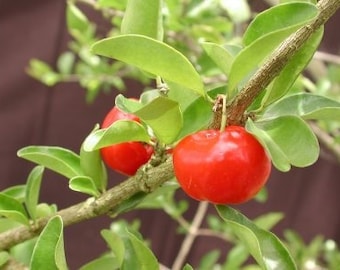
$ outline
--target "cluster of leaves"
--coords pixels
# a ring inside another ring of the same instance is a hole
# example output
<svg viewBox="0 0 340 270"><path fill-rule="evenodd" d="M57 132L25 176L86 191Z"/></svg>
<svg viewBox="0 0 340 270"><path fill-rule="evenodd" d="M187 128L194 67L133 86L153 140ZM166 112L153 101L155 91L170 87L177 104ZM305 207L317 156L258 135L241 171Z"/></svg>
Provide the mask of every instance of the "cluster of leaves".
<svg viewBox="0 0 340 270"><path fill-rule="evenodd" d="M81 59L83 53L92 58L98 69L90 66L87 68L92 78L87 86L90 99L95 97L99 89L104 89L105 81L100 81L103 74L111 80L120 80L124 77L116 67L124 69L127 75L138 74L137 79L142 82L148 82L156 76L159 88L166 87L171 89L167 98L161 97L152 104L147 104L151 99L161 95L160 91L152 90L144 95L141 99L146 107L141 112L142 120L152 127L158 140L167 144L172 143L190 133L208 126L212 117L210 101L219 93L227 94L230 100L234 97L247 80L281 42L300 27L314 19L318 12L315 6L308 2L290 2L275 6L256 16L241 37L235 37L234 30L252 17L248 4L243 0L238 8L233 11L233 5L229 5L227 1L205 1L179 5L177 1L165 1L162 7L162 1L140 2L129 1L128 5L114 1L98 1L96 8L113 10L111 37L99 41L95 34L94 27L83 13L72 2L67 5L67 18L69 31L74 38L71 46ZM261 140L271 155L274 164L280 171L288 171L292 165L299 167L309 166L318 159L319 149L317 139L304 120L321 120L324 127L338 136L338 128L335 121L328 121L339 118L339 104L320 95L320 91L306 94L301 83L305 78L300 75L318 47L324 31L320 28L297 53L281 73L249 108L249 112L256 112L256 122L248 121L246 128ZM119 98L116 103L120 108L133 113L143 108L129 107ZM30 73L41 80L50 76L48 72L40 73L31 64ZM60 70L72 70L73 65L67 60L57 62ZM91 52L119 60L112 63L89 52L89 44L93 44ZM295 130L294 135L286 137L285 132ZM166 121L172 128L166 129L161 127ZM292 111L286 107L289 106L303 109ZM146 132L142 132L140 140L144 142ZM154 109L164 107L164 114ZM284 102L281 98L289 95L289 99ZM150 121L150 110L155 114ZM167 133L168 131L173 134L159 134L160 131ZM61 59L70 59L62 54ZM272 21L277 16L280 20ZM128 140L137 138L124 137ZM297 142L296 138L304 138ZM292 18L292 12L297 15ZM81 60L77 65L83 65ZM87 84L80 81L83 86Z"/></svg>
<svg viewBox="0 0 340 270"><path fill-rule="evenodd" d="M229 0L212 1L146 0L112 1L99 0L96 5L111 21L113 28L108 37L100 40L96 37L94 25L73 2L68 2L66 13L68 29L74 40L70 45L71 51L60 56L56 71L40 60L31 60L29 74L50 86L56 83L75 79L87 89L88 101L94 100L100 89L112 87L122 90L125 78L134 78L143 83L156 80L156 87L141 94L139 101L130 100L122 95L116 96L116 104L120 109L137 115L143 124L130 121L119 121L104 130L96 126L84 141L78 154L64 148L47 146L28 146L17 152L19 156L38 164L29 177L27 185L0 193L1 226L3 231L21 224L28 226L38 218L53 215L56 211L55 207L37 203L41 178L45 167L66 177L72 190L85 193L97 199L107 188L107 174L100 157L99 149L112 144L128 141L152 142L156 140L158 145L170 147L186 135L209 126L213 117L212 108L215 97L223 93L230 103L252 75L270 56L273 51L290 35L316 18L318 10L313 1L285 1L262 12L253 18L247 1L240 1L236 10ZM255 117L246 121L246 129L255 135L268 151L276 168L287 172L292 166L305 167L315 162L319 155L319 143L307 121L315 120L334 130L334 119L340 118L340 102L323 94L306 92L303 84L306 80L301 74L313 56L322 38L324 29L320 29L301 47L283 70L259 96L247 110ZM271 222L266 220L267 227L251 221L231 207L218 206L217 210L221 218L219 227L227 228L237 240L237 244L229 257L242 252L240 261L227 260L224 267L234 265L235 269L244 263L250 253L262 269L273 269L273 263L287 269L297 269L294 261L286 248L276 236L269 232ZM138 234L123 222L101 233L110 248L110 252L101 258L84 266L82 270L103 267L107 264L134 269L134 263L147 269L159 269L157 260ZM61 218L57 216L51 219L37 240L30 261L32 269L39 269L39 264L50 265L52 269L67 269L63 248L62 231L63 226ZM137 194L114 209L116 214L136 208L162 209L177 221L185 210L185 203L175 203L173 197L178 185L170 182L151 194ZM216 254L212 252L202 264L215 263ZM251 22L242 33L238 29L252 18ZM9 256L7 252L3 254L3 264ZM324 89L320 80L315 88ZM50 246L52 250L45 250L43 246ZM339 72L335 67L332 72Z"/></svg>
<svg viewBox="0 0 340 270"><path fill-rule="evenodd" d="M278 254L267 251L281 249L282 245L276 236L268 231L284 217L281 213L268 213L251 221L239 212L229 207L219 206L218 211L221 218L214 215L207 216L208 228L198 230L197 236L206 237L216 237L234 245L223 259L220 250L212 250L202 257L197 269L250 269L263 269L272 269L268 262L276 262L281 266L294 267L293 261L285 248ZM136 220L130 224L123 220L115 220L110 228L101 230L101 236L108 246L108 250L101 256L83 265L80 269L84 270L99 269L122 269L126 268L151 269L159 269L159 263L156 257L152 252L147 241L145 241L139 232L140 221ZM39 237L26 241L11 248L8 253L4 251L0 253L0 265L4 265L12 257L19 262L30 266L30 269L39 269L44 266L53 269L67 269L67 261L63 245L63 221L59 215L52 217L41 233ZM2 200L1 213L4 217L0 221L1 231L5 231L22 223L27 225L27 218L16 218L26 213L20 207L20 201L30 210L30 222L34 224L35 220L40 217L46 217L56 212L55 205L49 206L38 204L39 185L43 171L42 166L36 166L28 177L27 185L12 187L0 193ZM136 196L126 201L115 210L116 214L130 210L130 206L134 205L135 209L163 210L182 226L181 232L186 233L189 229L190 221L185 221L184 214L188 208L188 202L184 200L177 202L174 196L178 186L174 180L165 184L154 192L142 197ZM286 231L286 243L293 256L300 270L311 264L327 266L327 269L336 269L340 259L340 253L336 244L331 240L326 241L321 237L316 237L307 247L297 233ZM250 254L255 257L260 266L248 263ZM188 263L184 269L192 269ZM205 234L200 235L200 231L205 231ZM265 237L265 242L259 241ZM139 202L136 207L136 200ZM17 205L16 209L12 206Z"/></svg>

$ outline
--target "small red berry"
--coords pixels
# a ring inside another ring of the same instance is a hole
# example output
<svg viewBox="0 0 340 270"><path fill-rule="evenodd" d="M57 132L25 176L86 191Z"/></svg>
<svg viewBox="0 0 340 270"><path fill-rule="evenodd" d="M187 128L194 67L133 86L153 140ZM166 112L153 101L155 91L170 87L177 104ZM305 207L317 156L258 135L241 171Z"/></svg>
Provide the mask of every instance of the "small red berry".
<svg viewBox="0 0 340 270"><path fill-rule="evenodd" d="M153 149L150 145L140 142L125 142L112 145L107 147L101 148L101 154L102 158L108 167L116 171L125 175L131 176L135 174L138 169L143 165L148 162L151 157L153 153ZM124 112L115 106L109 112L104 119L101 128L107 128L113 123L119 120L132 120L140 123L140 119L136 116L132 114Z"/></svg>
<svg viewBox="0 0 340 270"><path fill-rule="evenodd" d="M265 150L255 137L246 131L243 127L237 126L229 126L222 132L215 130L204 130L187 136L174 148L173 155L174 172L177 179L182 188L188 195L197 200L206 201L216 204L233 204L242 203L247 201L254 197L265 184L270 174L271 168L271 162Z"/></svg>

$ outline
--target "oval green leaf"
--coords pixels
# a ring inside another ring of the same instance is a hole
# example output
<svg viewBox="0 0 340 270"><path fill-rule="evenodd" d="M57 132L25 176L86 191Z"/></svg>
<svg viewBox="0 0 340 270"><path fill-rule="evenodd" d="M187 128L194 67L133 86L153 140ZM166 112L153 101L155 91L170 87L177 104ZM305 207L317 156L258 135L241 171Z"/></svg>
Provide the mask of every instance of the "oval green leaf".
<svg viewBox="0 0 340 270"><path fill-rule="evenodd" d="M49 217L53 215L57 212L57 206L54 204L48 205L50 204L45 203L41 203L37 205L36 210L36 219L43 217Z"/></svg>
<svg viewBox="0 0 340 270"><path fill-rule="evenodd" d="M248 120L245 128L251 133L254 134L267 150L275 167L282 172L289 171L292 165L298 167L306 167L314 163L318 158L320 150L317 138L309 126L301 118L294 116L284 116L273 119L255 122Z"/></svg>
<svg viewBox="0 0 340 270"><path fill-rule="evenodd" d="M23 205L19 201L14 198L9 196L2 193L0 193L0 215L7 217L7 218L20 223L27 225L29 224L29 219L28 219L26 211Z"/></svg>
<svg viewBox="0 0 340 270"><path fill-rule="evenodd" d="M116 59L125 63L133 65L145 71L168 80L185 86L201 95L205 95L203 83L200 76L187 58L177 50L166 44L148 37L134 34L128 34L104 39L97 42L92 46L92 52L104 56Z"/></svg>
<svg viewBox="0 0 340 270"><path fill-rule="evenodd" d="M124 142L135 141L149 142L150 138L145 127L135 121L127 120L120 120L115 122L107 128L97 130L89 134L83 143L84 151L93 151L110 145Z"/></svg>
<svg viewBox="0 0 340 270"><path fill-rule="evenodd" d="M158 40L162 40L163 35L162 20L162 0L128 0L126 8L122 22L121 29L122 34L138 34L147 36Z"/></svg>
<svg viewBox="0 0 340 270"><path fill-rule="evenodd" d="M62 270L67 270L67 267L64 249L63 232L63 222L60 216L56 216L51 218L41 233L38 239L34 248L32 256L30 265L30 269L39 269Z"/></svg>
<svg viewBox="0 0 340 270"><path fill-rule="evenodd" d="M234 57L232 53L222 46L221 45L209 42L205 42L201 44L203 48L207 54L215 63L221 70L224 74L228 75L230 71L231 66L234 59Z"/></svg>
<svg viewBox="0 0 340 270"><path fill-rule="evenodd" d="M27 181L27 185L25 197L25 204L27 211L31 218L31 219L35 220L36 218L36 213L39 197L41 183L42 177L44 171L44 167L42 166L35 166L29 175Z"/></svg>
<svg viewBox="0 0 340 270"><path fill-rule="evenodd" d="M86 176L78 176L71 178L69 182L69 187L71 190L87 194L91 196L98 197L100 194L94 182L90 177Z"/></svg>
<svg viewBox="0 0 340 270"><path fill-rule="evenodd" d="M276 269L288 269L293 270L297 268L288 250L274 234L268 231L262 229L257 226L250 220L242 214L231 207L219 205L220 206L216 206L218 212L222 219L228 224L231 229L237 236L243 244L247 247L249 252L261 267L263 269L271 270Z"/></svg>
<svg viewBox="0 0 340 270"><path fill-rule="evenodd" d="M243 42L246 46L263 36L287 27L295 25L299 25L303 22L309 20L315 16L316 9L315 5L305 2L291 2L277 5L271 8L265 10L257 15L254 19L249 25L243 37Z"/></svg>
<svg viewBox="0 0 340 270"><path fill-rule="evenodd" d="M86 32L87 29L89 25L89 21L88 20L82 11L70 1L67 1L66 15L66 19L69 32L74 33L75 31L78 33Z"/></svg>
<svg viewBox="0 0 340 270"><path fill-rule="evenodd" d="M25 200L26 189L26 185L17 185L6 188L0 192L6 195L7 195L16 199L20 202L24 202Z"/></svg>
<svg viewBox="0 0 340 270"><path fill-rule="evenodd" d="M178 103L173 100L163 96L159 96L146 105L142 108L134 112L141 120L151 127L154 133L158 140L166 144L172 143L177 137L182 128L183 122L182 114Z"/></svg>
<svg viewBox="0 0 340 270"><path fill-rule="evenodd" d="M130 256L129 257L125 257L130 259L129 266L132 262L132 264L137 265L139 270L159 270L159 264L155 256L152 252L148 247L145 242L138 238L134 234L129 231L127 231L128 241L124 244L128 244L128 246L126 246L126 255ZM123 266L123 268L126 261L125 259Z"/></svg>
<svg viewBox="0 0 340 270"><path fill-rule="evenodd" d="M181 110L178 102L164 96L158 96L153 99L148 103L144 105L126 98L122 95L118 95L116 99L116 105L120 108L136 115L146 124L152 129L154 133L158 140L166 144L172 143L177 137L182 128L183 122Z"/></svg>
<svg viewBox="0 0 340 270"><path fill-rule="evenodd" d="M113 255L109 254L106 254L102 256L82 266L79 270L98 270L103 269L118 270L120 269L116 259Z"/></svg>
<svg viewBox="0 0 340 270"><path fill-rule="evenodd" d="M101 235L105 240L107 244L110 248L117 262L118 267L122 267L121 266L124 260L125 249L124 242L119 235L114 232L110 230L105 229L101 231Z"/></svg>
<svg viewBox="0 0 340 270"><path fill-rule="evenodd" d="M286 94L290 89L298 77L308 64L312 58L319 45L323 35L323 28L321 28L311 36L311 37L295 54L280 73L278 77L275 78L268 89L262 102L263 106L266 106L274 102Z"/></svg>
<svg viewBox="0 0 340 270"><path fill-rule="evenodd" d="M267 24L272 25L272 18L276 18L279 24L274 24L274 28L269 27L269 29L265 31L259 31L262 29L258 29L259 33L250 35L251 38L246 36L245 41L246 46L236 57L232 64L229 77L229 95L233 97L237 85L254 71L260 63L264 61L288 36L305 24L313 19L318 14L318 10L314 5L307 3L289 3L280 5L266 11L268 16L265 21L260 26ZM283 12L276 12L276 9L286 8L290 6L289 10L294 10L294 17L291 13ZM274 9L274 16L270 16L270 21L269 16ZM253 41L252 42L248 44L249 41ZM252 33L257 31L253 30ZM291 18L293 17L297 20Z"/></svg>
<svg viewBox="0 0 340 270"><path fill-rule="evenodd" d="M213 117L213 113L211 103L204 99L200 97L193 102L184 110L183 115L183 127L180 133L177 137L178 140L189 134L197 131L207 127L212 121Z"/></svg>
<svg viewBox="0 0 340 270"><path fill-rule="evenodd" d="M80 150L80 164L81 168L85 175L91 178L95 184L98 190L103 192L106 190L107 184L107 173L106 168L103 162L102 161L100 151L99 149L91 151L85 151L84 147L84 143L83 143ZM95 131L99 130L99 125L96 125L96 126L91 133L95 132Z"/></svg>
<svg viewBox="0 0 340 270"><path fill-rule="evenodd" d="M300 93L285 97L274 103L268 107L264 110L261 119L271 119L282 116L289 115L293 115L301 117L304 119L327 120L340 120L340 102L331 99L324 96L308 93Z"/></svg>
<svg viewBox="0 0 340 270"><path fill-rule="evenodd" d="M122 94L118 94L115 99L115 105L121 110L125 112L133 113L142 108L143 106L144 105L140 102L136 100L129 98L125 98Z"/></svg>
<svg viewBox="0 0 340 270"><path fill-rule="evenodd" d="M43 166L47 168L68 178L71 178L78 175L83 175L80 165L80 160L79 156L70 150L61 147L51 146L30 146L22 148L18 151L17 155L20 157Z"/></svg>

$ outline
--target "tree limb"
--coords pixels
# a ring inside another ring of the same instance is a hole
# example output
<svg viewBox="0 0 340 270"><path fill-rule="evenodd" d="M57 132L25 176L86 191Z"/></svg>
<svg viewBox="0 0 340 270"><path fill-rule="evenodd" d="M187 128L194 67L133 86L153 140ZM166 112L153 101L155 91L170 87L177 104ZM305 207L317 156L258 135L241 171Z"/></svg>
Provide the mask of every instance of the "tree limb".
<svg viewBox="0 0 340 270"><path fill-rule="evenodd" d="M86 220L109 213L118 205L138 192L151 192L159 186L173 177L172 163L172 159L170 156L164 163L150 169L146 172L140 171L134 176L129 178L125 181L104 193L98 199L91 198L84 202L77 204L65 209L61 210L55 214L62 217L64 226L68 226ZM36 236L40 233L50 218L50 217L39 218L32 226L21 226L4 232L0 234L0 250L6 250L19 243L23 242Z"/></svg>

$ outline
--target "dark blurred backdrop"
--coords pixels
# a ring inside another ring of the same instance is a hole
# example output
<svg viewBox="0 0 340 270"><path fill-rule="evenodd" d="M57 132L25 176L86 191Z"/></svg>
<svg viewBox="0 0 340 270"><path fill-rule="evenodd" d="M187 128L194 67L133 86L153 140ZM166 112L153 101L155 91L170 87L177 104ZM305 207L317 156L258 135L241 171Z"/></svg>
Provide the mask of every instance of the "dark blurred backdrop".
<svg viewBox="0 0 340 270"><path fill-rule="evenodd" d="M25 72L29 60L34 57L54 65L58 55L66 49L69 38L65 24L65 2L56 0L38 0L22 1L0 0L0 177L0 189L17 184L23 184L34 164L20 159L16 155L17 150L28 145L56 145L79 151L80 144L96 123L100 121L113 104L116 91L106 94L100 94L92 105L85 104L85 91L76 84L64 84L49 88L29 77ZM340 213L338 208L340 184L340 166L336 162L322 158L314 165L305 169L294 169L284 174L274 170L268 183L269 199L266 204L251 202L238 207L251 218L269 211L280 211L286 213L286 217L274 230L279 233L285 228L290 228L299 232L307 241L319 233L340 242ZM111 220L105 216L65 228L65 242L67 258L70 268L75 269L98 255L106 249L105 245L99 234L100 229L109 226ZM124 215L127 219L139 218L143 219L142 230L144 237L152 240L152 247L160 261L166 265L171 265L181 243L182 236L176 233L176 224L163 213L148 211L139 211ZM83 195L70 191L64 178L46 170L42 186L41 202L56 203L61 209L85 199ZM330 20L326 27L324 40L321 46L322 50L336 54L340 52L339 32L340 14ZM193 262L207 250L224 245L215 239L198 238L190 253L189 261ZM131 81L128 93L135 93L143 89ZM112 184L123 179L121 176L111 173L110 178ZM188 216L192 216L197 204L193 200ZM263 1L252 1L256 5L261 6ZM99 30L103 27L99 23Z"/></svg>

